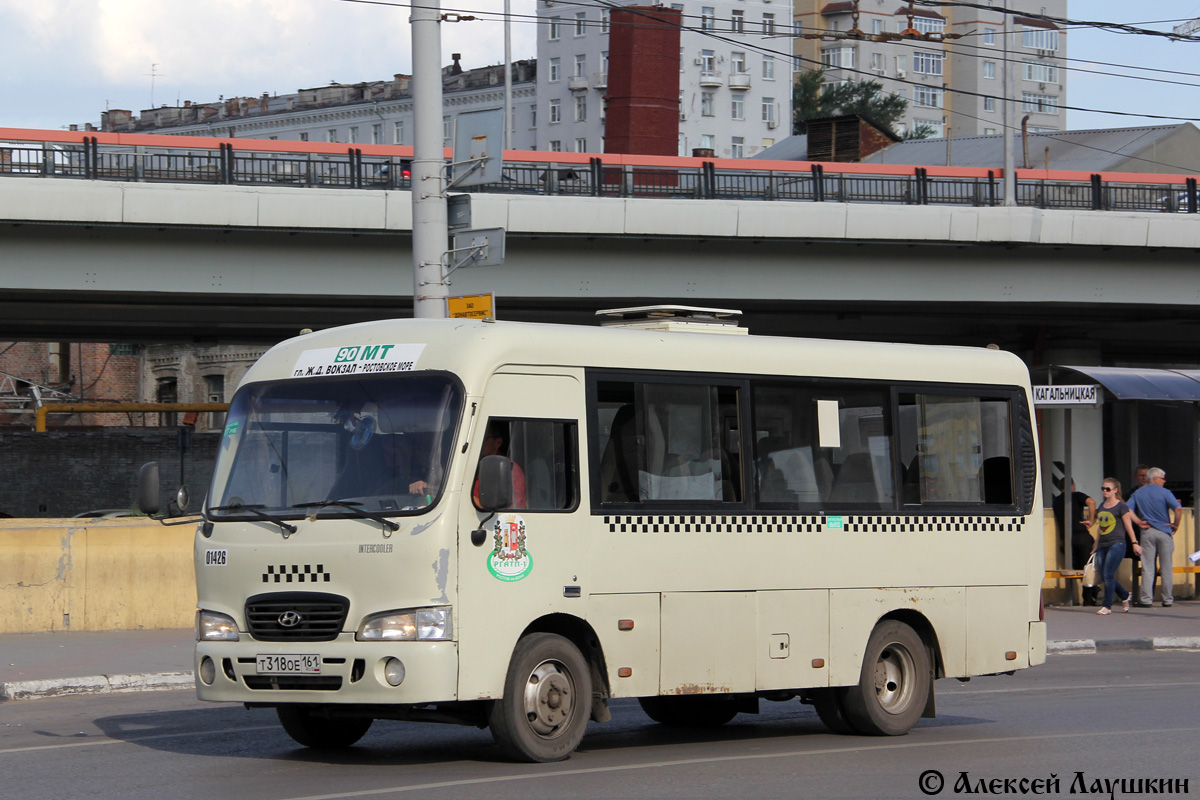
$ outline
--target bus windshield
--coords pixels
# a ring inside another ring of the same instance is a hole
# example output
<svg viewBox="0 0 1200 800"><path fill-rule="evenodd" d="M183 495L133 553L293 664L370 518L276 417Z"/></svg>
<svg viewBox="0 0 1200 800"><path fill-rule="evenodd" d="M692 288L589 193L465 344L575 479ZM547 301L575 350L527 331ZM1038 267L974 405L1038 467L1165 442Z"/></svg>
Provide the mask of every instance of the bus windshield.
<svg viewBox="0 0 1200 800"><path fill-rule="evenodd" d="M208 512L212 519L244 518L257 512L283 518L315 514L335 516L359 510L388 515L418 514L435 501L441 492L462 407L462 391L457 381L448 375L424 373L360 378L284 381L246 385L232 400L217 461Z"/></svg>

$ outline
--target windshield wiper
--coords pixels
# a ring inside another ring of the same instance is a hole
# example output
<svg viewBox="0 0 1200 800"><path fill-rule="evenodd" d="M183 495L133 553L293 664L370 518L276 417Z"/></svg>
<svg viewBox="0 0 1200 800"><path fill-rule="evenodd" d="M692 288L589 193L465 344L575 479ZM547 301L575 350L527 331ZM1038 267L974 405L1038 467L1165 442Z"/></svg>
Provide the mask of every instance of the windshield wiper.
<svg viewBox="0 0 1200 800"><path fill-rule="evenodd" d="M331 506L335 506L349 510L357 516L379 522L393 532L399 530L400 526L380 513L371 511L361 508L362 503L348 500L328 500L294 504L292 508L321 508Z"/></svg>
<svg viewBox="0 0 1200 800"><path fill-rule="evenodd" d="M297 532L297 527L286 522L278 517L262 512L260 509L265 507L265 505L247 505L240 503L236 503L227 505L210 507L208 511L247 511L260 518L273 523L277 525L288 534Z"/></svg>

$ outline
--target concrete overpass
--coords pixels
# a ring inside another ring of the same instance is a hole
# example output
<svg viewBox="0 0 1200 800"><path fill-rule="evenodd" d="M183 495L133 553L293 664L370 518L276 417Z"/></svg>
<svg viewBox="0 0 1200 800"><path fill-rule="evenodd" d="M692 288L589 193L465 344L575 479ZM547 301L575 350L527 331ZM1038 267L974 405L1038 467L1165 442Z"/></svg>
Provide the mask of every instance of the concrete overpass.
<svg viewBox="0 0 1200 800"><path fill-rule="evenodd" d="M508 229L507 260L503 266L460 270L452 278L451 294L497 293L499 314L507 318L586 321L597 308L660 301L742 307L752 328L759 332L978 344L992 342L1026 355L1050 347L1085 347L1115 358L1195 361L1200 332L1200 216L1184 214L1015 208L473 194L473 226ZM0 339L54 338L130 341L181 339L274 341L301 329L411 313L411 201L408 191L94 181L0 177Z"/></svg>

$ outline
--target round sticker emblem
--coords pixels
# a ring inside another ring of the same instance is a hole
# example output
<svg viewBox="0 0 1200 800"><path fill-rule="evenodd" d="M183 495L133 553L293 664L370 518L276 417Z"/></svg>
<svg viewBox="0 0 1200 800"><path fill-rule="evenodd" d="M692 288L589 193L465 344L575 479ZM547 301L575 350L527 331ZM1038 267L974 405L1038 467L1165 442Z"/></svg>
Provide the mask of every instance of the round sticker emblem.
<svg viewBox="0 0 1200 800"><path fill-rule="evenodd" d="M526 524L522 517L516 514L503 514L498 516L493 526L494 550L488 555L488 568L492 575L502 581L519 581L528 575L532 568L532 557L526 548Z"/></svg>

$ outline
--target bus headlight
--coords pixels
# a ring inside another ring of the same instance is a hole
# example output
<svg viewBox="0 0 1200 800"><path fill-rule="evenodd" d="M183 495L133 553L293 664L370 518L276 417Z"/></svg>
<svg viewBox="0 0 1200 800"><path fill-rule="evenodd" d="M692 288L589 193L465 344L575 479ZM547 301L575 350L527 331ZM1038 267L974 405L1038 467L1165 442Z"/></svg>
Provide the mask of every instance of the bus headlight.
<svg viewBox="0 0 1200 800"><path fill-rule="evenodd" d="M452 639L452 616L450 607L426 608L398 610L374 615L365 619L356 633L356 641L443 641Z"/></svg>
<svg viewBox="0 0 1200 800"><path fill-rule="evenodd" d="M236 623L230 616L210 611L200 610L196 614L195 633L196 641L238 641L239 637Z"/></svg>

